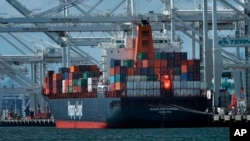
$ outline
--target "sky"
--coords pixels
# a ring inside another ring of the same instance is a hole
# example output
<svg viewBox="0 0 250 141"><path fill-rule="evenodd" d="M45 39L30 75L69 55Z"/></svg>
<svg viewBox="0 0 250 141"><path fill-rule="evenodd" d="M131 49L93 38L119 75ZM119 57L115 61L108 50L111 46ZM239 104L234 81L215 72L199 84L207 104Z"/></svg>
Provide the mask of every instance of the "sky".
<svg viewBox="0 0 250 141"><path fill-rule="evenodd" d="M52 45L55 46L59 46L55 43L48 37L43 33L13 33L15 36L36 50L41 50L42 46L48 47ZM15 47L18 47L24 52L28 54L33 54L29 51L18 42L17 42L7 33L0 33L0 55L17 55L21 54ZM34 12L34 14L38 13L43 12L54 7L58 6L60 0L17 0L27 8ZM162 13L162 4L160 0L135 0L135 9L136 14L142 14L147 13L150 11L154 11L154 13ZM0 6L1 4L0 13L0 18L19 17L24 17L20 13L7 3L6 0L0 0ZM198 5L202 5L202 0L174 0L176 9L189 10L194 9L194 7L198 7ZM110 4L110 0L103 0L101 4L94 10L93 10L92 14L97 15L109 12L112 9L122 0L111 1L114 3ZM183 47L184 45L183 51L189 52L189 58L191 57L190 53L191 53L191 45L190 39L186 37L186 35L180 32L175 32L184 42ZM99 0L82 0L82 3L78 5L86 11L89 11L92 6ZM97 60L100 60L100 55L96 56L96 52L100 53L100 48L80 47L83 50L88 53L93 57L97 58ZM126 13L126 1L119 9L114 12L114 15L121 15ZM73 7L72 6L69 10L69 15L79 15L82 14ZM81 35L78 33L72 33L72 35L88 36L99 35L97 34L90 35L90 33L81 33ZM224 8L219 3L218 5L218 9ZM6 37L12 44L2 38ZM211 3L209 3L209 9L211 9ZM209 33L209 37L213 37L211 33ZM226 36L225 34L220 36ZM13 43L15 46L13 48Z"/></svg>

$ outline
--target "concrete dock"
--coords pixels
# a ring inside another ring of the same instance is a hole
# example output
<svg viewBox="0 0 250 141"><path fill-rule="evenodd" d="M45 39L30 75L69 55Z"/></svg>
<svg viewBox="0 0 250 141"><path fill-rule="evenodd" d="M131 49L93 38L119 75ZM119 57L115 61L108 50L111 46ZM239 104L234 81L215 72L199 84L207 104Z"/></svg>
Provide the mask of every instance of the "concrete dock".
<svg viewBox="0 0 250 141"><path fill-rule="evenodd" d="M23 119L19 120L1 120L0 122L1 122L0 126L55 126L55 122L54 119Z"/></svg>

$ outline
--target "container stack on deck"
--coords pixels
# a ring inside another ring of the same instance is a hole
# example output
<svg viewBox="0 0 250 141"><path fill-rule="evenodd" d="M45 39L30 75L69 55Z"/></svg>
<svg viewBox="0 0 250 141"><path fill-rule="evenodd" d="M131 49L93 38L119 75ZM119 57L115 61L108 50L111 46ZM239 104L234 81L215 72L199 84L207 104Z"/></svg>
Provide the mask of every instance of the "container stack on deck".
<svg viewBox="0 0 250 141"><path fill-rule="evenodd" d="M100 77L100 73L99 68L95 65L81 65L77 66L71 66L70 68L62 67L58 69L58 74L53 71L48 71L47 75L44 80L44 94L59 94L64 93L62 94L75 93L96 92L97 90L97 86L98 78Z"/></svg>
<svg viewBox="0 0 250 141"><path fill-rule="evenodd" d="M139 52L136 61L127 59L128 60L122 60L110 59L110 91L116 91L116 93L122 93L128 96L158 96L162 95L187 96L199 95L201 92L201 88L204 87L205 89L205 83L200 81L200 61L195 59L187 60L187 52L155 52L153 60L148 53ZM161 77L167 74L169 75L172 83L171 88L167 93L162 92L164 88L161 81Z"/></svg>

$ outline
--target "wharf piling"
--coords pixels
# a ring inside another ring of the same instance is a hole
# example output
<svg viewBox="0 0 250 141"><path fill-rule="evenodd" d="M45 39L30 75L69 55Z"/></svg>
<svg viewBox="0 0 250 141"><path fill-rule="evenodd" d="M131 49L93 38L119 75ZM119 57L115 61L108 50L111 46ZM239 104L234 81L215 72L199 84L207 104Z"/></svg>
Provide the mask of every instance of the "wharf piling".
<svg viewBox="0 0 250 141"><path fill-rule="evenodd" d="M54 119L22 119L20 120L2 120L1 122L1 126L55 126L55 122Z"/></svg>
<svg viewBox="0 0 250 141"><path fill-rule="evenodd" d="M211 118L210 126L227 126L240 125L250 126L250 115L222 115L214 114L216 115L212 115Z"/></svg>

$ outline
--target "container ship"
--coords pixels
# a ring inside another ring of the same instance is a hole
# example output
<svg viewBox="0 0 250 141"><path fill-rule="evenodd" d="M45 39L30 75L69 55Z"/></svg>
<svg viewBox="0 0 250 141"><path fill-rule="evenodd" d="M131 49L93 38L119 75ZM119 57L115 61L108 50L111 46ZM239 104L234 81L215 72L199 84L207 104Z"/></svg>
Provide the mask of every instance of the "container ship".
<svg viewBox="0 0 250 141"><path fill-rule="evenodd" d="M200 60L196 59L187 60L187 52L181 52L181 47L175 45L171 45L165 38L159 39L153 39L152 30L150 24L146 21L136 26L137 32L136 37L125 38L120 40L112 40L117 46L104 48L102 53L102 67L100 68L94 64L82 65L58 68L58 72L52 71L48 71L43 83L43 95L48 102L52 112L55 122L57 128L104 128L159 127L169 127L204 126L208 120L208 114L207 110L209 101L206 94L206 83L201 81Z"/></svg>

